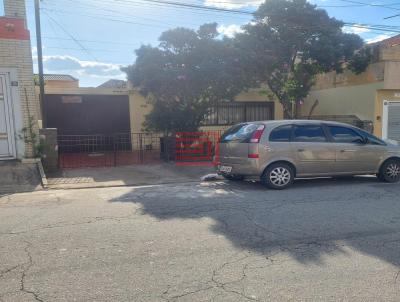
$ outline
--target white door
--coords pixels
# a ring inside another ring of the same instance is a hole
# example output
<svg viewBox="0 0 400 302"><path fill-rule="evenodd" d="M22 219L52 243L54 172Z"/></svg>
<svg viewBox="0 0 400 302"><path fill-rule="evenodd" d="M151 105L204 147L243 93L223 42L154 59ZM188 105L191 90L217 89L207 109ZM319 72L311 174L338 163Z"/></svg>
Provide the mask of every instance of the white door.
<svg viewBox="0 0 400 302"><path fill-rule="evenodd" d="M15 157L15 145L13 121L13 114L11 100L10 95L9 78L7 74L0 74L0 159L11 158Z"/></svg>

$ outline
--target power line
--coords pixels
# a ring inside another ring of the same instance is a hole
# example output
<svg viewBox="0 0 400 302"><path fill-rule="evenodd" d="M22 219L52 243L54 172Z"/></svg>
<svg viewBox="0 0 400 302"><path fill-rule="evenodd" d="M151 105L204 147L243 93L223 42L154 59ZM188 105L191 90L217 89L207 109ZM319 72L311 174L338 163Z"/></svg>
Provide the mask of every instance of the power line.
<svg viewBox="0 0 400 302"><path fill-rule="evenodd" d="M128 21L119 19L111 18L100 17L95 15L79 14L72 12L42 8L42 10L64 13L64 14L68 14L81 15L87 17L101 19L113 22L117 22L130 24L144 26L155 27L159 27L167 29L165 26L158 26L154 24L148 24ZM395 30L400 29L400 27L389 26L385 25L380 25L360 24L356 23L344 22L343 24L347 26L349 26L368 29L378 30L384 32L400 32Z"/></svg>
<svg viewBox="0 0 400 302"><path fill-rule="evenodd" d="M396 15L389 16L384 18L385 19L389 19L400 16L400 14L396 14Z"/></svg>
<svg viewBox="0 0 400 302"><path fill-rule="evenodd" d="M206 6L202 5L190 4L178 2L170 1L150 0L142 0L140 1L166 5L182 7L187 7L187 8L204 10L222 12L238 14L242 14L253 15L253 12L245 11L244 10L228 9L213 7ZM132 1L124 0L113 0L116 2L132 3Z"/></svg>
<svg viewBox="0 0 400 302"><path fill-rule="evenodd" d="M107 8L102 8L97 5L91 5L87 3L84 3L84 6L81 5L83 4L74 0L65 0L67 1L75 3L85 8L90 8L90 10L96 10L98 11L110 13L111 12L116 14L120 16L132 17L133 18L138 18L155 22L159 22L160 20L150 18L146 18L146 17L129 14L123 13L117 10L115 10ZM176 26L176 24L164 22L161 23L169 25L172 26Z"/></svg>
<svg viewBox="0 0 400 302"><path fill-rule="evenodd" d="M60 29L68 35L77 45L96 61L98 61L98 59L81 43L71 34L59 23L53 18L48 14L45 12L44 12L49 19L53 21L56 25L60 27Z"/></svg>
<svg viewBox="0 0 400 302"><path fill-rule="evenodd" d="M393 4L389 5L391 4L385 4L367 3L358 1L350 0L340 0L338 1L349 3L358 4L368 6L375 7L379 7L393 10L397 10L400 11L400 8L392 7Z"/></svg>
<svg viewBox="0 0 400 302"><path fill-rule="evenodd" d="M135 43L130 43L116 42L108 40L90 40L80 39L76 39L77 41L91 43L109 44L111 43L121 45L133 46L137 46L139 44ZM73 41L73 39L69 38L65 38L50 36L42 36L43 39L54 40Z"/></svg>
<svg viewBox="0 0 400 302"><path fill-rule="evenodd" d="M116 22L130 24L141 26L145 26L162 28L166 29L167 27L154 24L150 24L135 22L124 20L114 18L102 17L102 15L96 15L80 14L78 13L61 10L53 9L43 8L40 10L58 13L67 14L77 15L92 18L105 20L113 22Z"/></svg>
<svg viewBox="0 0 400 302"><path fill-rule="evenodd" d="M201 9L197 9L193 8L167 5L159 3L147 2L142 1L144 0L138 0L122 2L119 0L112 0L114 4L112 5L119 7L123 9L132 8L133 6L138 7L147 7L151 8L155 6L157 7L178 9L187 10L189 9L193 13L204 16L213 16L215 19L215 13L225 13L225 16L235 16L235 18L244 18L248 19L250 11L244 15L238 14L226 14L230 10L226 11L216 11L213 9L209 11L210 7L202 6L201 7L207 10ZM105 4L110 5L110 0L96 0L97 5L99 2ZM97 6L96 7L97 10L102 10L108 12L110 11L106 8L101 8ZM123 14L129 17L141 18L141 16L133 15L129 15ZM122 12L116 12L120 15L122 15ZM72 0L64 0L67 1L74 1ZM156 20L153 19L151 20L158 21L160 20ZM52 4L51 2L47 4Z"/></svg>
<svg viewBox="0 0 400 302"><path fill-rule="evenodd" d="M115 53L120 52L126 52L122 50L117 50L99 49L94 49L88 48L86 49L90 51L101 52L111 52ZM48 49L56 49L73 50L82 51L82 49L80 48L73 48L65 47L47 46L46 44L45 48Z"/></svg>

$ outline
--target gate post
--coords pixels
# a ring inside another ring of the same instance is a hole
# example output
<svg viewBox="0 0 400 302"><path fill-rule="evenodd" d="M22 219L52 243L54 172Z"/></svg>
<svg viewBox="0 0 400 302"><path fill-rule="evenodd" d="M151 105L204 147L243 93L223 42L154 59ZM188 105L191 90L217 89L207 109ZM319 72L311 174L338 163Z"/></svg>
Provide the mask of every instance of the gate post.
<svg viewBox="0 0 400 302"><path fill-rule="evenodd" d="M114 167L118 166L117 165L117 148L116 143L117 145L116 135L113 135L112 137L113 143L114 159Z"/></svg>
<svg viewBox="0 0 400 302"><path fill-rule="evenodd" d="M42 148L41 153L42 151L42 160L43 166L46 172L54 172L58 170L59 166L59 162L58 137L56 128L44 128L40 130L40 139Z"/></svg>
<svg viewBox="0 0 400 302"><path fill-rule="evenodd" d="M139 161L142 165L144 163L143 148L143 143L142 138L143 140L142 133L139 133L139 138L138 136L139 142Z"/></svg>

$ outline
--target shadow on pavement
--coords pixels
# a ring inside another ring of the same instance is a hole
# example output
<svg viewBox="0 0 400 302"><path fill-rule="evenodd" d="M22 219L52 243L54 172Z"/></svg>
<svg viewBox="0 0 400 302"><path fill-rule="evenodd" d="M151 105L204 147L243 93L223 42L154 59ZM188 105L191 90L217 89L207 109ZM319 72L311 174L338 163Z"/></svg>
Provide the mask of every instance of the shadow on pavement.
<svg viewBox="0 0 400 302"><path fill-rule="evenodd" d="M172 163L164 163L160 164L154 164L123 166L114 167L69 169L62 170L57 173L48 175L48 183L50 188L57 188L61 189L68 188L107 186L123 186L146 185L169 183L181 183L187 181L199 181L202 175L215 171L212 167L192 166L178 166Z"/></svg>
<svg viewBox="0 0 400 302"><path fill-rule="evenodd" d="M308 180L298 180L292 188L282 191L267 190L257 182L220 182L141 188L134 188L128 193L109 201L114 202L130 202L140 204L144 213L162 220L179 218L186 219L212 218L215 222L211 229L216 235L222 235L240 249L259 253L267 256L277 252L285 252L301 263L323 263L325 254L347 253L349 247L398 265L400 258L400 205L399 200L400 186L380 183L374 177L358 177L351 180L318 179Z"/></svg>

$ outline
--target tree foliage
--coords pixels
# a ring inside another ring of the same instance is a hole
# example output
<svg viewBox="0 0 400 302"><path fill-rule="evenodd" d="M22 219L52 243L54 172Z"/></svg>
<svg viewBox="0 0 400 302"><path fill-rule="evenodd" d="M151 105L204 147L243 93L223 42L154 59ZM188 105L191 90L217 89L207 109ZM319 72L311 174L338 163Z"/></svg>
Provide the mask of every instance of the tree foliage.
<svg viewBox="0 0 400 302"><path fill-rule="evenodd" d="M139 87L142 94L150 99L154 109L146 118L145 126L148 130L169 132L178 131L194 131L198 129L212 104L222 100L231 100L239 93L247 88L246 76L242 71L240 60L240 54L232 44L225 40L218 39L217 24L204 24L196 31L184 28L177 28L164 32L159 39L160 43L158 47L143 46L136 51L137 58L134 64L125 69L134 86Z"/></svg>
<svg viewBox="0 0 400 302"><path fill-rule="evenodd" d="M137 57L136 62L125 69L129 79L153 105L153 109L146 119L145 126L148 130L169 132L197 130L206 116L211 105L224 100L233 100L236 95L249 88L267 87L267 91L281 102L287 119L295 117L297 104L308 96L317 74L332 71L341 72L346 65L356 73L360 73L367 67L369 57L364 53L359 52L355 55L355 50L360 49L364 43L359 36L342 32L344 23L328 16L325 10L319 9L305 0L266 0L254 14L254 20L244 27L244 32L231 39L219 39L215 23L205 24L197 30L178 28L166 31L159 38L160 43L157 47L143 46L136 51Z"/></svg>
<svg viewBox="0 0 400 302"><path fill-rule="evenodd" d="M328 16L325 10L319 9L305 0L266 0L255 13L253 22L246 26L243 34L237 35L235 43L247 56L248 63L252 65L252 79L259 84L267 83L271 91L282 104L287 117L294 117L292 106L303 99L308 95L317 74L334 70L341 72L343 67L343 63L351 59L355 51L362 46L363 42L359 36L342 32L343 23Z"/></svg>

